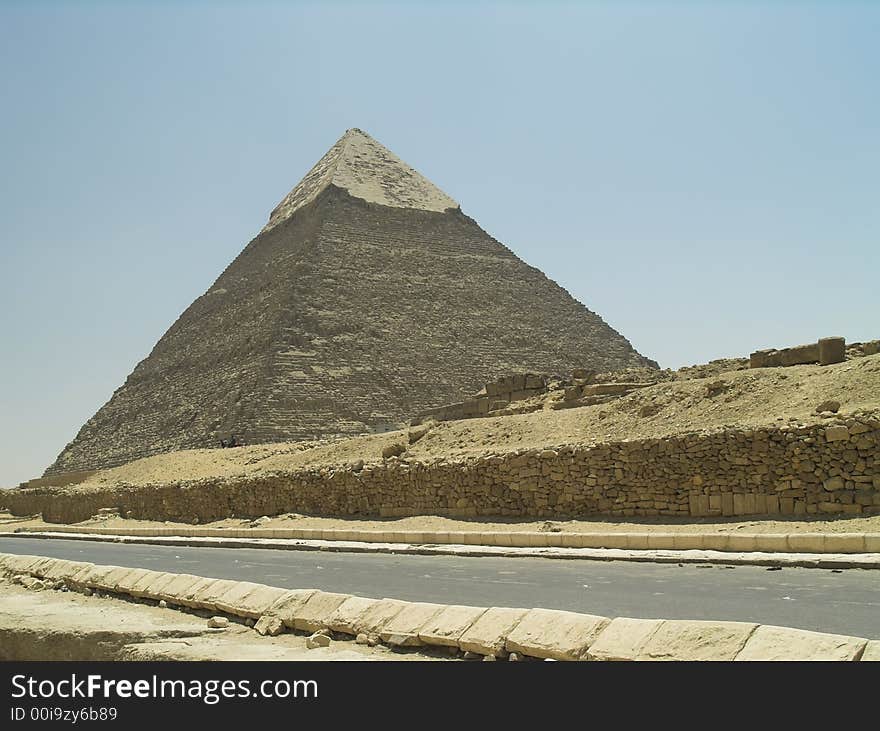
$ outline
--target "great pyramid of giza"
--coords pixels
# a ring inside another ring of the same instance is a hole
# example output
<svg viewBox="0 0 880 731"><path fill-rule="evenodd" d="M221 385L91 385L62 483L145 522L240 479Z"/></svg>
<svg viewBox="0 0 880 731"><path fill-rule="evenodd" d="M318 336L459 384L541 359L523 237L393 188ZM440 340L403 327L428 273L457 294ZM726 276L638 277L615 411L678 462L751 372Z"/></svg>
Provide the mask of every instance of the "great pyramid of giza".
<svg viewBox="0 0 880 731"><path fill-rule="evenodd" d="M494 377L519 372L566 373L576 366L607 370L656 364L637 353L626 339L534 267L530 267L461 212L456 202L361 130L350 129L272 212L268 223L202 296L195 300L47 470L46 474L102 468L170 450L215 446L231 433L248 443L307 440L396 428L419 411L461 399Z"/></svg>

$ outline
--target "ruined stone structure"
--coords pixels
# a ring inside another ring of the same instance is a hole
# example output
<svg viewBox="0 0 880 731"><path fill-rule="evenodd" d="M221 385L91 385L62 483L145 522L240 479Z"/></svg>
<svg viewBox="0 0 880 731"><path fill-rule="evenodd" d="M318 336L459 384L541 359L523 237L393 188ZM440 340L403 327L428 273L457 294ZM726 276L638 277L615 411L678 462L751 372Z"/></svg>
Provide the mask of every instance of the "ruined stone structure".
<svg viewBox="0 0 880 731"><path fill-rule="evenodd" d="M458 204L359 129L349 130L274 210L268 223L215 282L185 312L47 470L47 475L113 466L145 456L187 448L214 446L231 433L248 443L311 439L392 429L423 410L462 400L488 379L514 372L556 373L579 367L609 370L657 365L637 353L625 338L536 269L527 265L460 211Z"/></svg>
<svg viewBox="0 0 880 731"><path fill-rule="evenodd" d="M845 339L841 337L828 337L820 339L815 343L780 349L769 349L756 351L750 354L750 367L755 368L788 366L817 363L824 365L829 365L846 361L846 348Z"/></svg>
<svg viewBox="0 0 880 731"><path fill-rule="evenodd" d="M446 421L523 413L544 409L545 404L533 401L525 407L517 403L527 401L537 396L558 392L563 398L547 402L546 407L554 409L572 408L603 403L622 397L638 389L649 386L653 383L622 383L615 380L608 381L583 369L575 369L578 376L564 377L530 374L515 374L502 377L488 383L477 393L467 400L427 410L415 416L410 422L411 427L431 421Z"/></svg>
<svg viewBox="0 0 880 731"><path fill-rule="evenodd" d="M43 487L7 491L0 499L16 515L42 513L45 521L77 523L108 507L136 519L207 522L232 516L253 517L291 512L332 516L396 516L421 515L539 517L639 516L864 515L880 512L880 421L876 414L857 418L838 418L823 424L773 427L721 429L711 432L590 445L566 445L427 462L402 457L233 478L186 479L170 484L110 485L103 487Z"/></svg>

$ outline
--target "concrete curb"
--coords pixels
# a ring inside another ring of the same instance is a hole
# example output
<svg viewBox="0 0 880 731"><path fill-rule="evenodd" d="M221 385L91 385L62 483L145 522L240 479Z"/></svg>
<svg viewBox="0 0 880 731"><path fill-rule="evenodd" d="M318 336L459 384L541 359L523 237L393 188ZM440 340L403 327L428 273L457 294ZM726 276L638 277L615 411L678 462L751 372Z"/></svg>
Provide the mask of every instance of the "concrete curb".
<svg viewBox="0 0 880 731"><path fill-rule="evenodd" d="M542 548L550 547L637 550L707 550L723 552L757 552L858 554L880 553L880 533L831 533L747 534L634 532L630 533L504 532L436 532L355 530L349 529L226 529L176 527L161 529L135 528L125 530L124 535L136 537L234 538L239 539L266 539L340 541L362 543L452 545ZM59 525L51 530L28 528L17 529L22 533L76 533L94 535L120 535L119 529L96 527Z"/></svg>
<svg viewBox="0 0 880 731"><path fill-rule="evenodd" d="M708 564L774 566L833 569L880 569L880 553L854 554L758 552L754 551L738 552L684 549L666 550L630 550L620 549L499 547L482 545L381 543L371 542L252 538L240 539L225 537L188 538L176 536L158 537L143 537L134 535L61 532L0 532L0 538L30 538L76 540L123 543L218 548L245 548L366 553L383 553L425 555L449 555L471 557L533 557L570 560L631 561L659 563L695 563Z"/></svg>
<svg viewBox="0 0 880 731"><path fill-rule="evenodd" d="M309 590L288 590L259 584L88 563L28 555L0 554L0 574L32 589L63 588L165 602L170 605L225 614L241 620L257 620L257 627L309 631L334 630L343 635L360 637L362 628L369 627L369 642L414 647L437 643L495 658L507 658L512 654L539 659L576 660L616 659L621 660L857 660L878 657L879 641L740 622L617 619L557 610L467 607L367 598Z"/></svg>

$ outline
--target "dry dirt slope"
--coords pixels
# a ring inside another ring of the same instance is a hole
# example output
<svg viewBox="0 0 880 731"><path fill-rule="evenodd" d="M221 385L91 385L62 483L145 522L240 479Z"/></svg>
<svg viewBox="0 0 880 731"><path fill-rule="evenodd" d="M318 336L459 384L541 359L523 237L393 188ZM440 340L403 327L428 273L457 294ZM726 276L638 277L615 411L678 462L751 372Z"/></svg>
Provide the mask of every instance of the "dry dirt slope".
<svg viewBox="0 0 880 731"><path fill-rule="evenodd" d="M706 377L662 382L610 403L563 410L547 409L528 414L439 423L415 444L408 445L403 458L425 462L471 455L508 452L517 449L668 436L698 431L710 431L730 426L755 426L788 423L812 424L830 417L816 414L816 406L829 399L841 402L840 414L880 413L880 354L829 366L803 366L731 371ZM209 477L227 477L264 472L285 471L310 466L382 461L382 449L396 442L408 443L406 431L364 436L323 443L282 443L223 450L219 449L188 450L155 456L96 473L83 486L158 484Z"/></svg>

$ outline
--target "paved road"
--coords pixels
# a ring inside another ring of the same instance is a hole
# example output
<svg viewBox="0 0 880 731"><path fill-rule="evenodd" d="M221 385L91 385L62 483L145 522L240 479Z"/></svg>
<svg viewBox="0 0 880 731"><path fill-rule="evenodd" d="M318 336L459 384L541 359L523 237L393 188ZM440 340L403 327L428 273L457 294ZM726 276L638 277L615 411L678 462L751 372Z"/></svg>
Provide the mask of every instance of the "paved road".
<svg viewBox="0 0 880 731"><path fill-rule="evenodd" d="M316 588L373 597L476 605L543 607L588 612L608 616L744 620L880 639L880 572L854 569L837 573L821 569L787 568L777 571L751 566L734 567L530 558L456 557L235 548L176 547L30 538L0 538L0 552L43 555L86 561L251 581L292 588Z"/></svg>

